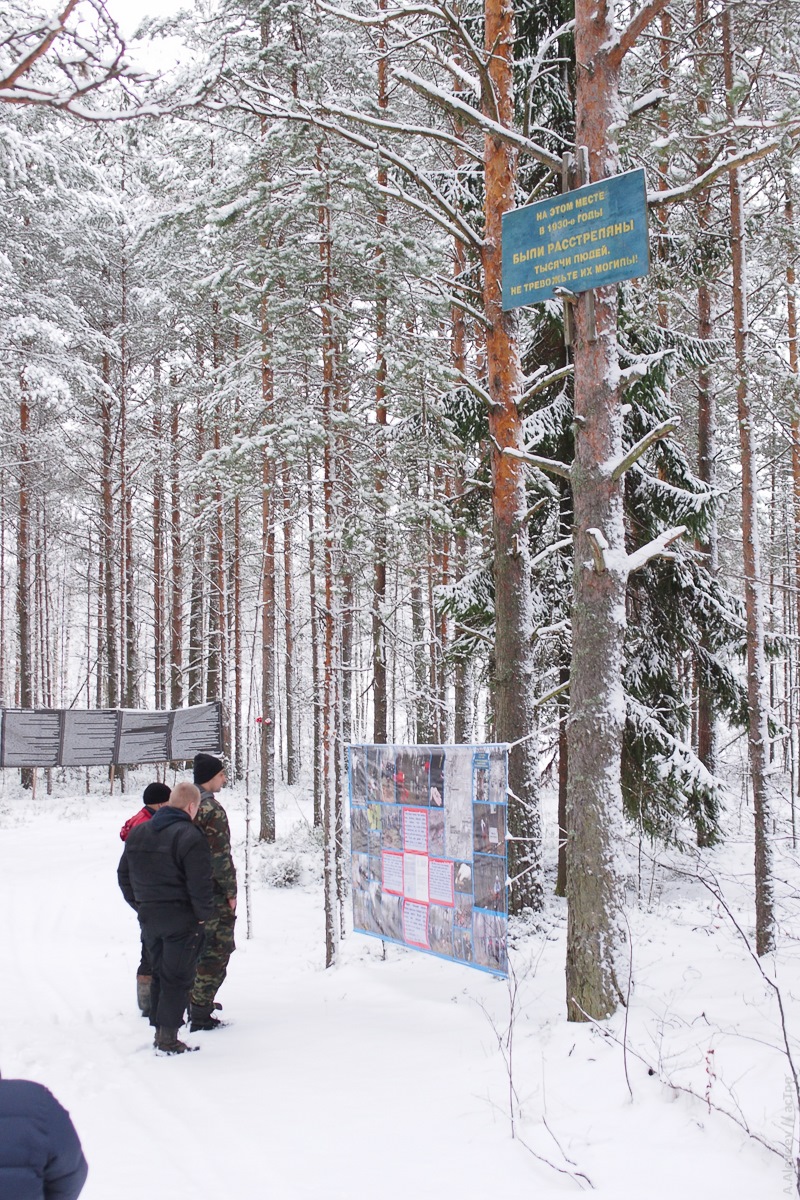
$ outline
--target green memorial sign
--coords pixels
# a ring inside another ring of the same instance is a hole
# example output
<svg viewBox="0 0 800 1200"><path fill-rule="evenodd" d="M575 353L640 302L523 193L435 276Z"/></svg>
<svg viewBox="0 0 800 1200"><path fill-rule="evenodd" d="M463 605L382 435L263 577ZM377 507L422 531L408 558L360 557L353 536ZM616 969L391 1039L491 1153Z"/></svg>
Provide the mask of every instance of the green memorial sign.
<svg viewBox="0 0 800 1200"><path fill-rule="evenodd" d="M645 170L638 169L505 213L502 219L502 254L503 308L507 309L539 302L555 297L556 289L563 288L575 293L645 275L649 272Z"/></svg>

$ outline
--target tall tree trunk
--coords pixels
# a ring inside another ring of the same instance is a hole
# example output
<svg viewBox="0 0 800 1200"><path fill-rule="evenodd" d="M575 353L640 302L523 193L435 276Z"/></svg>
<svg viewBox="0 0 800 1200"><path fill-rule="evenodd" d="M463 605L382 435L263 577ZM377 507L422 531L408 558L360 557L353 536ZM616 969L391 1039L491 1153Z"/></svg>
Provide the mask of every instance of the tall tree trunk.
<svg viewBox="0 0 800 1200"><path fill-rule="evenodd" d="M796 263L799 254L795 221L792 165L791 160L785 166L785 222L789 240L786 274L787 306L787 338L790 370L792 377L791 406L792 525L791 574L794 586L794 611L792 624L796 634L800 634L800 358L798 332ZM793 781L791 801L792 827L792 845L796 845L795 812L795 800L800 773L797 760L797 751L800 746L800 728L797 723L798 708L793 687L789 693L794 719L790 722L791 736L790 740ZM793 677L797 675L796 662L790 655L787 660Z"/></svg>
<svg viewBox="0 0 800 1200"><path fill-rule="evenodd" d="M325 199L319 208L320 254L322 269L321 319L323 369L322 404L325 435L323 460L324 472L323 484L325 536L324 545L324 653L322 713L324 884L326 967L333 966L337 957L339 930L337 911L339 906L338 879L339 846L337 778L338 739L337 735L336 640L334 577L334 539L335 535L334 492L335 452L334 413L336 346L333 319L332 239L328 174L320 157L320 166L324 173Z"/></svg>
<svg viewBox="0 0 800 1200"><path fill-rule="evenodd" d="M557 700L558 728L558 805L557 809L558 837L557 866L555 894L560 897L567 897L567 804L569 769L568 748L569 686L571 658L569 645L563 639L559 646L559 686L561 690ZM573 519L572 498L571 491L564 480L560 482L559 517L559 541L571 536ZM564 562L563 577L566 578L567 568Z"/></svg>
<svg viewBox="0 0 800 1200"><path fill-rule="evenodd" d="M448 742L450 735L450 723L448 699L448 674L446 667L449 627L445 613L437 614L435 592L437 580L433 572L428 577L428 604L431 629L436 631L432 669L435 686L434 697L435 708L434 717L434 740L439 743ZM437 556L439 564L439 585L444 588L448 586L451 580L450 535L446 530L439 535L430 528L431 522L428 518L429 537L441 547ZM452 502L452 479L449 474L445 481L445 494L448 502ZM429 494L433 494L432 484Z"/></svg>
<svg viewBox="0 0 800 1200"><path fill-rule="evenodd" d="M275 784L275 541L274 515L276 506L275 493L275 462L270 448L265 448L262 463L262 554L261 577L261 643L260 805L261 821L259 838L263 841L274 842L276 837ZM271 332L268 319L268 303L265 295L261 304L262 340L261 381L264 422L274 421L274 384L271 360Z"/></svg>
<svg viewBox="0 0 800 1200"><path fill-rule="evenodd" d="M472 719L473 697L471 660L466 654L458 653L454 668L454 740L458 744L471 742L472 734ZM460 380L467 372L467 334L466 319L463 307L455 303L451 309L451 357L453 368ZM467 569L467 540L462 523L463 519L460 512L458 518L459 524L455 532L453 570L456 579L461 578ZM463 281L467 266L466 248L461 238L453 238L453 275L456 294ZM464 164L464 152L458 147L454 157L454 169L456 174ZM456 492L459 497L464 491L463 470L459 469L456 484ZM463 136L463 128L456 122L455 131L457 137ZM456 623L453 633L456 641L462 631Z"/></svg>
<svg viewBox="0 0 800 1200"><path fill-rule="evenodd" d="M522 390L522 375L515 314L502 310L502 279L501 216L515 205L516 152L506 143L487 134L484 145L485 193L483 267L484 310L487 323L486 344L491 448L495 610L495 670L493 683L496 738L510 744L508 826L513 839L509 844L510 911L542 906L542 895L536 730L533 688L531 574L524 465L505 450L522 451L523 433L519 404ZM513 127L514 107L513 72L514 13L512 0L485 0L485 42L494 97L483 97L484 111L498 119L503 126Z"/></svg>
<svg viewBox="0 0 800 1200"><path fill-rule="evenodd" d="M340 692L342 765L344 762L344 747L352 741L355 619L355 584L352 553L344 553L342 557L341 602L339 619L340 631ZM350 442L342 446L339 456L341 482L339 488L340 496L350 496L357 494L357 482L355 472L354 457L350 451ZM344 386L344 374L341 368L341 347L337 344L336 406L343 431L347 428L350 403L348 394ZM340 514L343 525L339 539L340 543L347 535L347 515L344 511Z"/></svg>
<svg viewBox="0 0 800 1200"><path fill-rule="evenodd" d="M242 645L242 571L241 567L242 555L241 543L242 535L241 508L241 498L237 493L233 502L233 545L230 560L230 593L233 599L229 609L233 657L232 671L233 685L233 713L232 720L233 740L232 761L235 780L241 780L244 776L244 739L242 706L243 694L242 690L243 670Z"/></svg>
<svg viewBox="0 0 800 1200"><path fill-rule="evenodd" d="M613 284L582 295L575 307L575 456L572 468L574 519L574 574L567 797L567 1011L569 1020L603 1019L625 1000L620 951L626 942L622 916L623 885L615 860L622 834L621 751L625 712L622 688L627 568L623 518L623 482L613 480L605 465L621 455L623 426L618 378L617 339L617 289ZM610 131L619 114L618 69L608 55L618 38L607 0L576 0L575 54L577 63L576 136L579 158L587 153L588 169L581 183L599 182L617 170Z"/></svg>
<svg viewBox="0 0 800 1200"><path fill-rule="evenodd" d="M290 465L284 458L282 469L283 517L284 626L285 650L284 668L285 688L287 784L295 785L299 778L299 753L296 705L297 667L296 663L293 564L293 532L294 528L293 505L293 494Z"/></svg>
<svg viewBox="0 0 800 1200"><path fill-rule="evenodd" d="M27 382L23 370L20 374L18 498L16 607L19 669L18 682L18 703L21 708L28 709L34 707L33 656L31 625L31 558L31 507L30 450L29 446L30 426L30 405ZM28 767L21 770L21 783L25 789L33 788L33 773Z"/></svg>
<svg viewBox="0 0 800 1200"><path fill-rule="evenodd" d="M161 385L161 361L157 356L154 365L154 385L152 426L155 461L153 480L152 521L153 607L154 689L156 709L163 710L167 708L167 700L165 606L164 532L165 488L162 453L162 442L164 434L163 413L163 401Z"/></svg>
<svg viewBox="0 0 800 1200"><path fill-rule="evenodd" d="M172 377L171 382L170 456L170 502L171 506L170 525L171 571L170 634L170 704L172 708L180 708L183 702L183 573L181 513L180 462L180 409L176 393L177 381Z"/></svg>
<svg viewBox="0 0 800 1200"><path fill-rule="evenodd" d="M113 475L114 436L112 423L111 374L109 357L106 353L103 357L103 381L105 388L100 402L101 418L101 476L103 591L104 601L103 641L106 689L106 702L110 708L116 708L120 703L117 631L117 602L115 582Z"/></svg>
<svg viewBox="0 0 800 1200"><path fill-rule="evenodd" d="M104 602L104 576L103 533L99 539L96 567L97 574L96 583L96 643L95 674L95 704L98 709L102 708L105 702L105 694L103 685L105 670Z"/></svg>
<svg viewBox="0 0 800 1200"><path fill-rule="evenodd" d="M764 613L757 501L757 460L751 403L749 356L749 326L744 202L740 170L735 167L729 170L733 283L734 346L737 382L737 399L741 468L743 552L747 633L748 740L753 797L755 832L756 947L759 956L769 952L775 947L772 854L770 839L772 831L772 798L768 772L768 713L767 680L764 634ZM728 117L733 124L738 117L734 96L736 70L731 7L727 0L721 12L724 70Z"/></svg>
<svg viewBox="0 0 800 1200"><path fill-rule="evenodd" d="M312 705L313 727L313 821L315 829L322 826L323 770L322 763L322 685L320 667L319 628L319 613L317 601L317 578L313 480L311 457L309 452L306 463L309 537L309 595L311 639Z"/></svg>
<svg viewBox="0 0 800 1200"><path fill-rule="evenodd" d="M127 249L123 240L121 267L120 385L119 390L120 415L119 460L121 530L121 581L123 644L121 659L123 666L122 702L126 708L135 708L137 704L136 628L132 490L128 462L128 448L127 441L129 356L128 333L128 274Z"/></svg>
<svg viewBox="0 0 800 1200"><path fill-rule="evenodd" d="M213 521L211 531L208 618L208 667L206 679L206 700L223 700L226 723L229 718L227 700L227 607L225 549L225 509L221 479L218 466L213 491ZM218 379L222 364L221 340L219 327L220 317L219 302L215 299L212 303L212 360L214 387L218 387ZM218 399L215 406L212 439L213 448L218 454L222 443L222 402ZM226 745L230 746L230 729L224 738Z"/></svg>
<svg viewBox="0 0 800 1200"><path fill-rule="evenodd" d="M671 54L673 42L672 17L667 8L661 14L660 22L661 28L659 46L660 85L666 95L672 95L671 64ZM669 137L671 116L667 105L662 102L659 114L659 126L661 145L659 153L657 182L659 191L667 190L670 160L669 149ZM659 226L658 255L665 269L669 259L668 232L669 210L667 205L663 204L656 209L656 220ZM664 329L669 328L669 291L667 286L661 286L658 297L658 318L660 326Z"/></svg>
<svg viewBox="0 0 800 1200"><path fill-rule="evenodd" d="M6 522L7 518L6 503L6 472L0 468L0 706L5 707L7 702L6 692L7 682L6 664L10 659L6 651L6 579L4 566L6 559ZM91 595L91 589L87 582L87 595ZM87 655L89 645L87 639Z"/></svg>
<svg viewBox="0 0 800 1200"><path fill-rule="evenodd" d="M414 686L413 707L415 722L414 739L419 744L425 744L433 741L430 726L428 664L428 648L426 642L426 629L423 602L423 595L418 573L415 571L411 581L410 598L413 656L413 682Z"/></svg>
<svg viewBox="0 0 800 1200"><path fill-rule="evenodd" d="M275 522L277 509L276 496L276 466L271 447L265 446L262 462L261 595L261 706L260 745L260 840L274 843L276 836L275 779L276 673L275 650L276 619L275 608ZM273 334L270 317L268 281L262 277L259 310L260 334L260 380L262 409L261 418L265 426L274 425L276 416L273 360ZM261 9L261 47L265 50L269 46L271 28L269 5ZM266 188L270 185L270 161L265 151L261 163L261 179ZM262 141L266 138L267 121L262 116L260 130ZM262 256L266 251L266 242L263 234L259 240Z"/></svg>
<svg viewBox="0 0 800 1200"><path fill-rule="evenodd" d="M716 409L714 388L710 370L704 367L698 372L698 477L712 491L716 482ZM716 730L712 691L701 677L697 689L697 754L704 766L712 773L716 770ZM695 25L697 33L698 114L703 121L708 117L709 103L705 92L709 71L708 0L695 0ZM703 277L698 287L697 303L698 315L698 337L709 344L713 337L713 298L710 282ZM717 519L711 516L708 537L697 546L710 573L716 575L718 562ZM700 193L696 201L700 239L710 239L712 218L711 189L707 188ZM710 153L706 139L700 139L696 173L700 175L710 166ZM698 846L704 846L708 841L708 822L697 818L696 823ZM709 650L705 634L701 649Z"/></svg>
<svg viewBox="0 0 800 1200"><path fill-rule="evenodd" d="M206 540L202 522L202 496L198 485L193 497L194 529L192 539L192 566L189 623L188 668L187 679L189 704L201 704L204 698L205 652L205 579ZM196 462L200 461L205 451L205 428L201 402L198 402L196 422Z"/></svg>
<svg viewBox="0 0 800 1200"><path fill-rule="evenodd" d="M341 714L342 744L346 747L352 740L353 676L354 667L353 658L355 615L355 583L352 571L347 569L342 577L342 595L340 619L341 632L340 637L341 677Z"/></svg>
<svg viewBox="0 0 800 1200"><path fill-rule="evenodd" d="M386 453L385 434L388 421L387 396L387 368L386 349L388 306L385 241L388 216L385 196L381 191L377 199L377 247L375 256L376 306L375 353L376 357L375 410L376 427L374 488L375 496L373 587L371 612L373 653L373 742L382 744L388 741L388 710L385 613L387 577ZM388 108L388 67L385 32L381 26L378 36L378 110L384 114ZM378 168L378 185L384 189L388 183L388 171L382 161ZM378 7L383 12L387 7L387 0L379 0Z"/></svg>
<svg viewBox="0 0 800 1200"><path fill-rule="evenodd" d="M242 654L243 632L242 605L242 523L241 498L237 489L233 502L232 533L232 552L230 556L230 593L233 602L229 607L230 634L233 650L233 745L232 760L235 779L240 780L244 777L245 752L243 725L243 661ZM234 404L234 432L238 435L240 431L240 398L237 391ZM236 331L233 338L233 361L238 364L240 346L239 335ZM247 734L249 740L250 733L248 729Z"/></svg>

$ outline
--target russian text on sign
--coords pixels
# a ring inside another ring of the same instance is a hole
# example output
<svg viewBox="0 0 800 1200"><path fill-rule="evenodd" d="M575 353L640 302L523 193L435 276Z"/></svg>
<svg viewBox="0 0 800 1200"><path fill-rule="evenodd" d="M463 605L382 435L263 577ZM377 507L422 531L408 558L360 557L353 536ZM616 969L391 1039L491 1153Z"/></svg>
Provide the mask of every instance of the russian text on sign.
<svg viewBox="0 0 800 1200"><path fill-rule="evenodd" d="M558 288L569 284L573 291L578 292L646 274L649 269L645 173L638 169L571 192L544 206L540 202L503 214L503 307L507 309L552 298Z"/></svg>

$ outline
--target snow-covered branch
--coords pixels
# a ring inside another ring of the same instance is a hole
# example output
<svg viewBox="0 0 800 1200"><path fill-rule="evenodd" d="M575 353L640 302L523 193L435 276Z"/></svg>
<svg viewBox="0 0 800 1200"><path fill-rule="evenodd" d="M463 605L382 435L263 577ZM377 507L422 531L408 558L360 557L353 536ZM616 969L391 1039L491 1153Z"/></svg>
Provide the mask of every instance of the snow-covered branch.
<svg viewBox="0 0 800 1200"><path fill-rule="evenodd" d="M376 185L376 190L384 194L400 200L404 203L422 213L446 231L451 236L472 246L479 251L482 243L471 230L465 237L465 228L461 222L457 225L447 220L425 203L399 187Z"/></svg>
<svg viewBox="0 0 800 1200"><path fill-rule="evenodd" d="M572 375L574 368L573 363L568 364L568 365L534 380L524 392L520 400L520 406L522 406L536 395L550 386L567 377Z"/></svg>
<svg viewBox="0 0 800 1200"><path fill-rule="evenodd" d="M411 72L394 67L392 74L394 78L405 84L413 90L439 105L463 122L479 128L483 133L501 140L513 146L522 153L559 172L562 166L561 159L521 134L493 120L461 100L456 96L441 89Z"/></svg>
<svg viewBox="0 0 800 1200"><path fill-rule="evenodd" d="M357 122L368 127L404 135L410 137L419 137L439 141L458 149L461 153L477 162L482 162L482 156L462 140L444 131L428 126L416 126L382 119L361 111L352 110L333 104L326 104L324 109L335 116Z"/></svg>
<svg viewBox="0 0 800 1200"><path fill-rule="evenodd" d="M302 122L336 135L382 159L396 168L415 183L432 201L434 207L398 188L384 187L380 189L424 213L444 228L451 236L455 236L478 251L483 244L478 236L459 212L442 194L426 175L409 160L381 143L351 129L328 117L325 107L321 111L293 98L291 102L286 98L276 94L267 86L259 86L254 89L263 97L269 114L282 120ZM259 103L252 103L252 109L256 115L264 115L264 110ZM359 116L356 112L352 119L357 121Z"/></svg>
<svg viewBox="0 0 800 1200"><path fill-rule="evenodd" d="M68 0L61 12L48 19L24 21L20 9L0 15L0 103L56 108L86 119L112 120L144 115L137 97L130 109L97 108L81 103L114 82L127 91L126 84L152 79L128 63L125 42L116 23L102 0L85 0L82 12L80 0ZM91 25L86 16L87 9L95 15ZM147 112L156 111L148 105Z"/></svg>
<svg viewBox="0 0 800 1200"><path fill-rule="evenodd" d="M570 468L565 464L559 461L532 454L526 451L522 451L512 447L507 447L502 450L505 454L531 464L542 470L566 479L570 479Z"/></svg>
<svg viewBox="0 0 800 1200"><path fill-rule="evenodd" d="M648 0L635 14L625 29L621 34L618 41L610 50L608 56L610 65L615 69L620 66L624 57L635 44L642 33L669 4L671 0Z"/></svg>
<svg viewBox="0 0 800 1200"><path fill-rule="evenodd" d="M608 542L605 536L599 528L587 528L586 535L589 541L593 559L594 570L599 574L603 573L607 568L606 552L610 547Z"/></svg>
<svg viewBox="0 0 800 1200"><path fill-rule="evenodd" d="M481 82L479 78L470 74L453 56L443 54L435 44L424 38L419 43L428 53L433 61L450 73L462 87L472 92L477 96L481 96Z"/></svg>
<svg viewBox="0 0 800 1200"><path fill-rule="evenodd" d="M19 80L30 71L34 64L47 53L53 43L65 30L67 20L77 6L78 0L70 0L61 14L46 26L32 32L31 36L38 39L23 59L0 80L0 91L14 88Z"/></svg>
<svg viewBox="0 0 800 1200"><path fill-rule="evenodd" d="M609 468L612 481L617 482L627 470L640 458L651 445L675 431L680 424L680 417L674 417L653 428L622 456L610 464Z"/></svg>
<svg viewBox="0 0 800 1200"><path fill-rule="evenodd" d="M493 407L495 404L488 392L471 376L462 370L456 370L456 374L472 393L483 403L489 408Z"/></svg>
<svg viewBox="0 0 800 1200"><path fill-rule="evenodd" d="M655 557L664 556L668 546L677 540L686 533L686 526L680 526L667 530L632 554L628 555L627 564L629 573L639 570Z"/></svg>
<svg viewBox="0 0 800 1200"><path fill-rule="evenodd" d="M559 39L574 29L575 21L571 18L541 40L531 64L532 68L529 81L526 89L524 117L524 132L527 138L530 134L530 110L531 98L535 84L540 79L545 59L551 48L558 43Z"/></svg>
<svg viewBox="0 0 800 1200"><path fill-rule="evenodd" d="M652 207L690 199L711 185L718 177L735 168L744 166L770 156L785 147L787 137L794 143L800 138L800 121L793 121L787 125L779 135L771 138L757 146L731 154L722 159L688 183L674 188L648 193L647 200L648 206Z"/></svg>
<svg viewBox="0 0 800 1200"><path fill-rule="evenodd" d="M377 10L368 16L355 14L332 6L318 0L319 7L322 11L351 23L372 27L385 26L413 16L428 16L436 20L444 19L463 47L468 58L474 65L480 80L480 88L475 90L481 91L497 112L496 99L484 56L455 9L446 3L414 5L385 11ZM444 60L437 55L437 61L455 74L453 62Z"/></svg>
<svg viewBox="0 0 800 1200"><path fill-rule="evenodd" d="M551 554L571 546L572 542L572 537L571 535L550 544L531 559L530 566L532 568Z"/></svg>
<svg viewBox="0 0 800 1200"><path fill-rule="evenodd" d="M662 88L656 88L649 91L630 103L627 108L627 112L628 120L638 115L668 98L669 92Z"/></svg>

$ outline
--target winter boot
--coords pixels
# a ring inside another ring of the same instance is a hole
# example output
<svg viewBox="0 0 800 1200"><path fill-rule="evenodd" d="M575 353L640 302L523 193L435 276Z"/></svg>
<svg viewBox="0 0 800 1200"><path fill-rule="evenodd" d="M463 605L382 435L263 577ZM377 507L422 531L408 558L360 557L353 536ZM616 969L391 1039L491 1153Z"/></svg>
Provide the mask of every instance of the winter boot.
<svg viewBox="0 0 800 1200"><path fill-rule="evenodd" d="M151 992L152 976L148 975L137 975L136 979L137 985L137 1002L142 1016L149 1017L151 1004Z"/></svg>
<svg viewBox="0 0 800 1200"><path fill-rule="evenodd" d="M219 1006L214 1004L201 1006L191 1004L191 1019L190 1032L208 1031L223 1027L225 1023L213 1015L213 1010Z"/></svg>
<svg viewBox="0 0 800 1200"><path fill-rule="evenodd" d="M154 1043L157 1055L174 1055L199 1050L197 1046L190 1046L178 1039L178 1030L159 1026L156 1031Z"/></svg>

